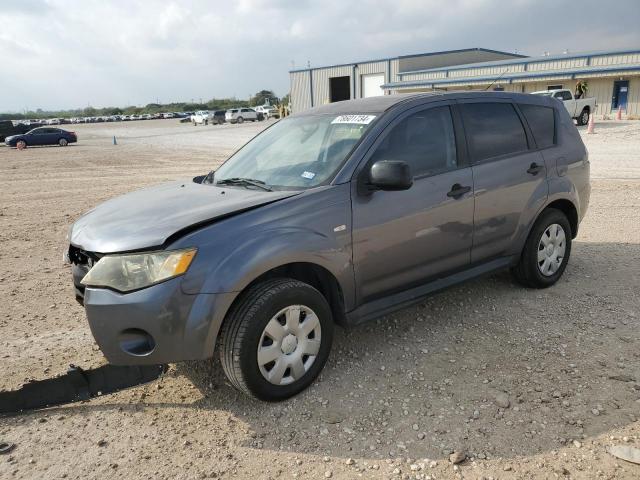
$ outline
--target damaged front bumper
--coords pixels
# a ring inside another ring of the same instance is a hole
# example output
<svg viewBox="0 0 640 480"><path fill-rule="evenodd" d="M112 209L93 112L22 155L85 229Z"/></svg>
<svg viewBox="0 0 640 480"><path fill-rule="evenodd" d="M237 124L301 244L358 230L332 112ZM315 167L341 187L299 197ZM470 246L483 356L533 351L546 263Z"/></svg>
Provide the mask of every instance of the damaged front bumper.
<svg viewBox="0 0 640 480"><path fill-rule="evenodd" d="M137 291L124 294L105 289L87 287L84 291L84 306L91 331L99 347L109 362L115 365L144 365L206 359L212 356L218 331L224 315L234 298L235 294L185 294L180 287L182 278L175 278L162 283Z"/></svg>
<svg viewBox="0 0 640 480"><path fill-rule="evenodd" d="M68 254L72 270L76 299L84 306L90 328L96 342L106 358L112 365L149 365L210 358L213 352L218 332L226 312L235 298L236 293L204 294L185 294L181 287L182 277L177 277L137 291L122 293L103 288L84 287L80 281L99 258L97 254L82 251L72 246Z"/></svg>

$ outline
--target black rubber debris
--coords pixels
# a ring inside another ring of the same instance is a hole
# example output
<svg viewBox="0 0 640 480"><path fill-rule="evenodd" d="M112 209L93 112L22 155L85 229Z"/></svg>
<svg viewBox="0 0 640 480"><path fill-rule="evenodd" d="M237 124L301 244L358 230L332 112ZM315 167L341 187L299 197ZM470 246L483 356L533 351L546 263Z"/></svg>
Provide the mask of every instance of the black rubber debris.
<svg viewBox="0 0 640 480"><path fill-rule="evenodd" d="M71 365L66 374L54 378L30 382L24 385L18 390L0 392L0 414L7 414L18 413L23 411L34 410L85 400L153 381L160 377L167 369L167 365L131 366L119 366L107 365L87 370Z"/></svg>
<svg viewBox="0 0 640 480"><path fill-rule="evenodd" d="M11 443L1 442L0 443L0 455L9 453L15 449L16 445Z"/></svg>

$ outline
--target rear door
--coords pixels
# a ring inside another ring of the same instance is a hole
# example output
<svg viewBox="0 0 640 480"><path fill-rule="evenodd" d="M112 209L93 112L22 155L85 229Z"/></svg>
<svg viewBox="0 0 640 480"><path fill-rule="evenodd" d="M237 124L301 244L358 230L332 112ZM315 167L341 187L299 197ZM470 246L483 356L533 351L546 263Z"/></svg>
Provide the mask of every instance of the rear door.
<svg viewBox="0 0 640 480"><path fill-rule="evenodd" d="M471 168L467 166L462 155L464 140L455 134L450 102L438 102L427 107L422 106L411 109L392 122L376 141L365 160L367 164L362 174L366 175L373 163L380 160L400 160L409 163L414 179L413 185L406 191L376 191L370 194L358 194L355 187L352 196L353 234L353 252L358 302L362 303L409 288L469 266L472 241L474 200Z"/></svg>
<svg viewBox="0 0 640 480"><path fill-rule="evenodd" d="M548 194L544 159L538 151L519 111L509 100L494 100L479 99L461 101L459 106L463 121L472 168L475 190L475 202L473 246L471 253L471 262L476 263L514 254L514 241L528 227L532 211L537 211L544 203Z"/></svg>

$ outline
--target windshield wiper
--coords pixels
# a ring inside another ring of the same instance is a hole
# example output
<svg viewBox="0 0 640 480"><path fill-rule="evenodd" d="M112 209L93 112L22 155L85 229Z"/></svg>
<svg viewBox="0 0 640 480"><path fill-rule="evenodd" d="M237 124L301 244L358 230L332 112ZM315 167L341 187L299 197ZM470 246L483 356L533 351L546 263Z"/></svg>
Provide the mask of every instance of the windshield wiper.
<svg viewBox="0 0 640 480"><path fill-rule="evenodd" d="M257 187L267 191L273 191L273 189L268 186L264 182L260 180L240 177L231 177L233 178L221 179L216 182L217 185L249 185Z"/></svg>

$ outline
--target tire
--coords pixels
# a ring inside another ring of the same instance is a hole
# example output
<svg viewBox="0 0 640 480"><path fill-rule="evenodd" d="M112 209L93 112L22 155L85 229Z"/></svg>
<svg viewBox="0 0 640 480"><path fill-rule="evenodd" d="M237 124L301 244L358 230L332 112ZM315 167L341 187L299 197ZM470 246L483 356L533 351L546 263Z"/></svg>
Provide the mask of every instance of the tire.
<svg viewBox="0 0 640 480"><path fill-rule="evenodd" d="M237 123L242 123L244 122L244 118L240 116L240 117L237 118Z"/></svg>
<svg viewBox="0 0 640 480"><path fill-rule="evenodd" d="M58 143L60 146L65 147L68 145L68 141L64 138L60 138Z"/></svg>
<svg viewBox="0 0 640 480"><path fill-rule="evenodd" d="M279 401L291 397L309 386L321 371L329 355L333 336L333 320L330 307L321 293L306 283L291 279L281 278L259 283L245 292L229 312L223 326L220 345L220 356L223 369L231 384L240 391L265 401ZM311 321L307 329L313 327L308 334L306 330L290 330L292 325L295 329L305 325ZM259 363L259 349L263 352L263 364Z"/></svg>
<svg viewBox="0 0 640 480"><path fill-rule="evenodd" d="M16 143L16 147L18 150L22 150L26 148L27 148L27 144L25 140L20 140Z"/></svg>
<svg viewBox="0 0 640 480"><path fill-rule="evenodd" d="M586 125L588 123L589 119L589 113L588 109L584 108L577 119L577 124L580 126Z"/></svg>
<svg viewBox="0 0 640 480"><path fill-rule="evenodd" d="M571 226L565 214L557 209L549 208L544 211L536 221L524 246L519 263L511 271L516 280L524 286L532 288L546 288L556 283L562 275L566 267L570 257L572 241L572 231ZM554 237L554 226L559 226L562 232L556 228ZM546 236L546 241L542 239ZM563 240L560 233L564 236Z"/></svg>

